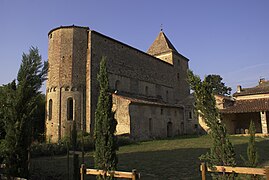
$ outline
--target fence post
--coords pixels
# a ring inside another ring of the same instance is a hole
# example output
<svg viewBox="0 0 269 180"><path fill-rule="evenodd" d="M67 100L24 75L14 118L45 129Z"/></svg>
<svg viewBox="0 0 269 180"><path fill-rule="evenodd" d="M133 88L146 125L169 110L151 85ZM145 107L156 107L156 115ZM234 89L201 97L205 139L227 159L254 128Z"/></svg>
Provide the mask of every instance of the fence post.
<svg viewBox="0 0 269 180"><path fill-rule="evenodd" d="M132 172L132 180L136 180L137 174L137 173L136 169L133 169Z"/></svg>
<svg viewBox="0 0 269 180"><path fill-rule="evenodd" d="M266 180L269 180L269 166L267 166L266 168L265 166L266 174Z"/></svg>
<svg viewBox="0 0 269 180"><path fill-rule="evenodd" d="M84 180L84 178L86 171L85 173L86 168L85 170L85 165L83 164L81 164L80 172L81 176L81 180Z"/></svg>
<svg viewBox="0 0 269 180"><path fill-rule="evenodd" d="M202 180L206 180L206 167L205 163L201 163L200 169L201 171Z"/></svg>

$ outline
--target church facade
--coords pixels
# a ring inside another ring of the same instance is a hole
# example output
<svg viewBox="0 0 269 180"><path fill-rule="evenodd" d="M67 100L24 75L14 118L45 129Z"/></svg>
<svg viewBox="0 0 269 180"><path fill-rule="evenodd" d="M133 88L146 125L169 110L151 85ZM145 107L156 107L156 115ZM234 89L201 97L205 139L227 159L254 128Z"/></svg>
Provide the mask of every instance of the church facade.
<svg viewBox="0 0 269 180"><path fill-rule="evenodd" d="M49 43L48 54L49 67L46 94L47 103L46 108L47 113L46 120L46 136L48 141L56 142L65 136L69 136L70 131L73 123L77 123L77 128L86 132L93 133L94 127L94 116L99 93L99 87L97 79L97 74L99 71L99 64L102 57L106 57L110 88L113 93L113 109L115 112L115 117L118 123L117 130L117 135L127 135L133 139L142 140L161 137L169 137L182 134L195 133L198 126L195 118L191 117L193 109L191 104L185 103L190 95L190 90L186 80L189 60L178 52L163 32L161 31L147 52L143 52L135 48L118 41L86 27L72 26L62 26L51 30L48 34Z"/></svg>

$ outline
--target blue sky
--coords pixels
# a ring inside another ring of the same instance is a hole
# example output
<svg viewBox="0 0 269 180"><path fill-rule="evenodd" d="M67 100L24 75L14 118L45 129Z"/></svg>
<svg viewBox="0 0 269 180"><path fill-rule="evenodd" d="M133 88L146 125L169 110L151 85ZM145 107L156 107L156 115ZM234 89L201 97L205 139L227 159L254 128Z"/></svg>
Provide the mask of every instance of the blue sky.
<svg viewBox="0 0 269 180"><path fill-rule="evenodd" d="M256 85L260 77L269 79L269 0L198 0L135 0L131 1L123 0L106 1L102 0L49 0L43 1L39 0L0 0L0 84L6 84L16 77L21 61L21 56L23 52L28 52L30 46L37 46L44 60L47 60L47 51L48 43L47 34L51 29L63 25L72 25L87 26L94 30L141 50L146 51L159 33L161 23L165 33L179 52L190 59L189 64L190 68L197 74L203 77L207 74L218 74L222 76L226 85L231 86L235 90L237 85L248 87Z"/></svg>

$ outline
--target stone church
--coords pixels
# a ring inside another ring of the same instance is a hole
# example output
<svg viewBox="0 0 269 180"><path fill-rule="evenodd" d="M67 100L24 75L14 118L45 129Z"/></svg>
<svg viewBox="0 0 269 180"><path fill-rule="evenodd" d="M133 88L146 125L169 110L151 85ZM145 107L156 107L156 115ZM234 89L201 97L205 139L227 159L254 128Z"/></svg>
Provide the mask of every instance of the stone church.
<svg viewBox="0 0 269 180"><path fill-rule="evenodd" d="M193 105L189 102L190 90L186 80L188 67L188 59L179 53L166 36L162 30L146 53L144 52L88 28L89 27L69 26L62 26L51 30L48 34L48 39L49 43L48 54L49 69L46 92L47 103L46 108L47 113L46 120L46 131L47 141L56 142L65 136L69 136L70 130L73 123L77 123L77 129L92 133L94 129L94 116L98 98L99 90L97 75L101 58L105 55L107 62L107 68L109 76L109 84L110 88L113 93L113 109L115 112L115 117L118 123L116 133L119 135L126 135L137 140L143 140L161 137L169 137L184 134L196 133L198 127L197 122L193 116Z"/></svg>

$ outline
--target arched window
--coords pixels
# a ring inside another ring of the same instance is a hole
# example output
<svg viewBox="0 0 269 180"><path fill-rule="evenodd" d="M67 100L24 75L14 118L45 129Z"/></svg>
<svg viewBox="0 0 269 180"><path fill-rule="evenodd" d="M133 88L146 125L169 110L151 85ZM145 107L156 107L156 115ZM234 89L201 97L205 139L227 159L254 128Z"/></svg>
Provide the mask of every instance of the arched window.
<svg viewBox="0 0 269 180"><path fill-rule="evenodd" d="M73 113L74 107L73 102L74 104L73 99L74 98L68 98L67 103L67 120L73 120Z"/></svg>
<svg viewBox="0 0 269 180"><path fill-rule="evenodd" d="M49 101L48 115L48 120L51 120L52 118L52 107L53 103L51 98Z"/></svg>

